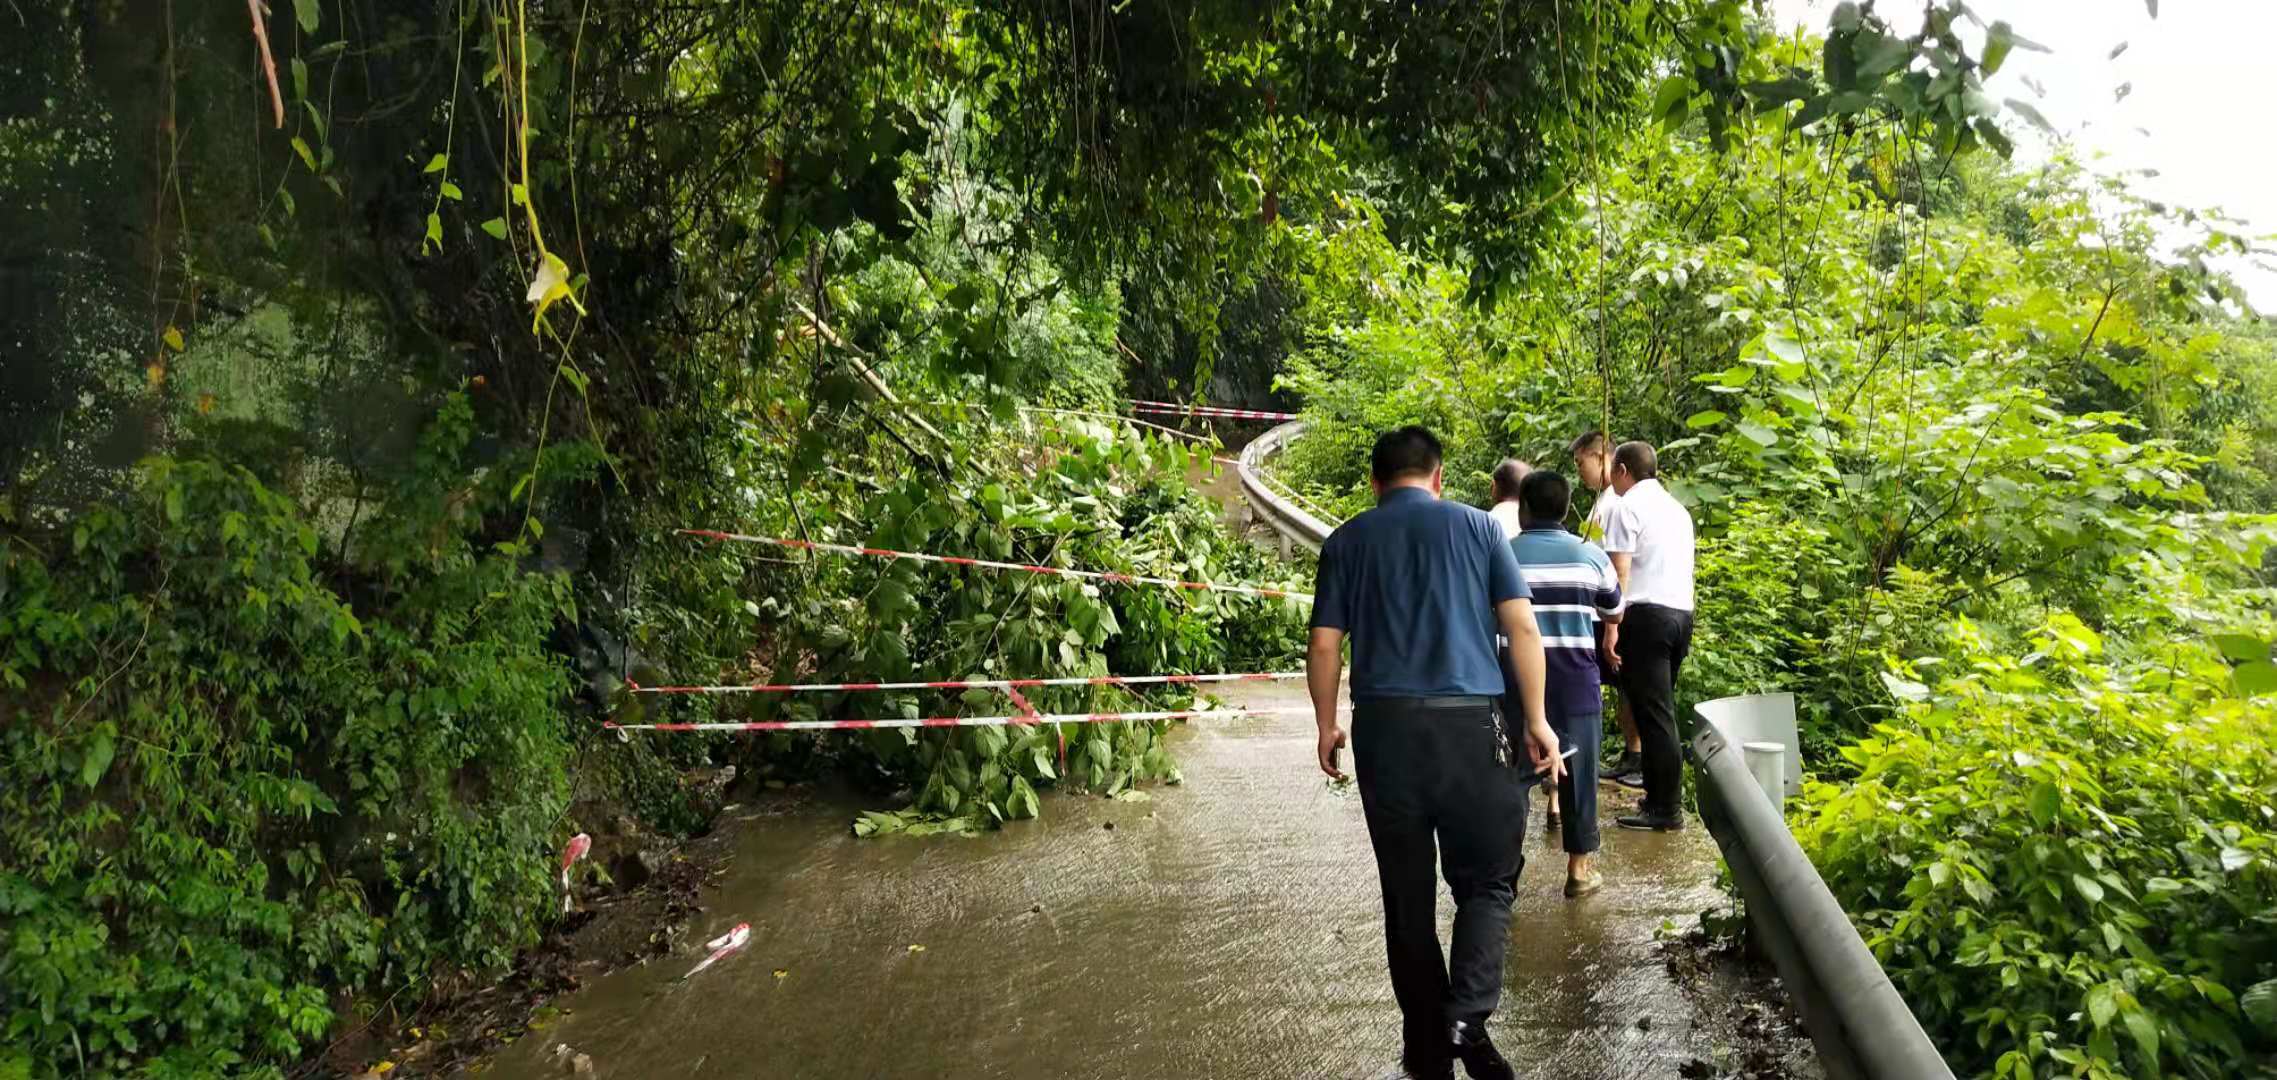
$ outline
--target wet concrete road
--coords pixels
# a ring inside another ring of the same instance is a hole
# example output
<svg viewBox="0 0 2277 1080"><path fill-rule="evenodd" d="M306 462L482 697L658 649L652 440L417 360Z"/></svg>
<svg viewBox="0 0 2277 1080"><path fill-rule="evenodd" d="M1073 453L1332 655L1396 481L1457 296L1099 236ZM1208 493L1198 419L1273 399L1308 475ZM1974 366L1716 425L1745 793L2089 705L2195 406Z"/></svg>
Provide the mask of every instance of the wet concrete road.
<svg viewBox="0 0 2277 1080"><path fill-rule="evenodd" d="M739 823L734 858L690 936L698 942L744 920L754 927L750 948L681 983L696 957L676 957L607 977L558 1002L569 1014L500 1052L492 1076L560 1077L550 1051L561 1042L591 1056L601 1077L1359 1077L1380 1075L1397 1055L1398 1015L1386 980L1376 879L1357 796L1329 791L1313 764L1310 719L1291 717L1193 723L1176 737L1185 785L1150 789L1147 802L1048 796L1043 819L979 838L854 839L848 827L856 805L812 800ZM1685 925L1715 901L1713 845L1698 828L1673 836L1619 832L1609 819L1632 800L1607 788L1603 893L1577 902L1561 898L1563 854L1533 825L1495 1037L1531 1078L1668 1078L1715 1040L1665 971L1653 941L1664 922ZM1254 705L1302 703L1297 685L1247 687L1227 699ZM1441 889L1442 938L1452 906Z"/></svg>

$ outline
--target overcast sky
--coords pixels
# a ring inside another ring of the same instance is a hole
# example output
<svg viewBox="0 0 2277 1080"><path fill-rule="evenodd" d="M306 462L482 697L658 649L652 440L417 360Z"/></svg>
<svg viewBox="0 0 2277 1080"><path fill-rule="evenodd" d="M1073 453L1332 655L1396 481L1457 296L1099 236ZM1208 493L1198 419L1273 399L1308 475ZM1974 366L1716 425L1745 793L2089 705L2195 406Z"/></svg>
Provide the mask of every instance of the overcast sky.
<svg viewBox="0 0 2277 1080"><path fill-rule="evenodd" d="M2032 103L2095 170L2106 172L2150 168L2160 175L2133 180L2135 191L2179 205L2219 209L2246 222L2250 237L2277 232L2277 60L2277 0L2160 0L2155 20L2142 0L1969 0L1983 20L2007 19L2017 33L2054 51L2043 54L2017 49L1986 88L1994 99L2013 97ZM2277 269L2234 258L2222 261L2264 314L2277 312ZM1801 23L1822 32L1837 0L1771 0L1771 8L1785 27ZM1905 33L1919 27L1919 3L1885 0L1879 7ZM2044 148L2019 138L2019 159L2044 157ZM2039 98L2021 80L2028 75L2046 89ZM1966 34L1973 52L1982 36L1972 28ZM2109 54L2124 41L2128 48L2114 59ZM2117 89L2132 84L2123 100Z"/></svg>

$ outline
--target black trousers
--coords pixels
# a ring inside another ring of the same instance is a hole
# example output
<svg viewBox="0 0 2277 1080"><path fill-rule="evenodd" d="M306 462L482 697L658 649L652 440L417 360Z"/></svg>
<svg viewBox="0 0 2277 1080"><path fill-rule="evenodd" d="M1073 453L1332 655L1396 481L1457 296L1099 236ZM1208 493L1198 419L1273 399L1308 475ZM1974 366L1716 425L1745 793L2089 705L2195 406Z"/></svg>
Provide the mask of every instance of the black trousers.
<svg viewBox="0 0 2277 1080"><path fill-rule="evenodd" d="M1498 1005L1515 882L1522 867L1529 768L1516 747L1506 763L1496 760L1500 707L1488 699L1397 698L1356 700L1351 734L1357 779L1380 879L1391 982L1401 1011L1409 1065L1429 1067L1449 1054L1448 1035L1453 1020L1482 1024ZM1443 871L1457 906L1450 957L1442 958L1435 920L1439 871Z"/></svg>
<svg viewBox="0 0 2277 1080"><path fill-rule="evenodd" d="M1642 810L1647 815L1675 816L1681 811L1682 763L1674 690L1692 638L1693 613L1649 603L1630 605L1622 620L1618 646L1621 662L1621 688L1630 706L1642 743L1644 791Z"/></svg>

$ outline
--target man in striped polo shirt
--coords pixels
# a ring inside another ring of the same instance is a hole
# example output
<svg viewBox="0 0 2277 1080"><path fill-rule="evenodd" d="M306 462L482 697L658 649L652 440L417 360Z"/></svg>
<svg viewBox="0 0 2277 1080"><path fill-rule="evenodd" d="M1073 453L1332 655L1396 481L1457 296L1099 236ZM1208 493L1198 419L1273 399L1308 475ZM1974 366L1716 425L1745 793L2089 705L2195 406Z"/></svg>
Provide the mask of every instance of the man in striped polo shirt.
<svg viewBox="0 0 2277 1080"><path fill-rule="evenodd" d="M1599 847L1596 774L1603 719L1597 647L1599 622L1618 623L1622 613L1622 595L1612 563L1605 551L1564 528L1572 494L1568 480L1553 471L1535 470L1518 487L1522 532L1510 543L1532 601L1544 649L1544 714L1559 737L1561 751L1576 750L1558 788L1562 809L1562 845L1569 857L1565 895L1574 899L1601 888L1602 876L1591 867L1592 855Z"/></svg>

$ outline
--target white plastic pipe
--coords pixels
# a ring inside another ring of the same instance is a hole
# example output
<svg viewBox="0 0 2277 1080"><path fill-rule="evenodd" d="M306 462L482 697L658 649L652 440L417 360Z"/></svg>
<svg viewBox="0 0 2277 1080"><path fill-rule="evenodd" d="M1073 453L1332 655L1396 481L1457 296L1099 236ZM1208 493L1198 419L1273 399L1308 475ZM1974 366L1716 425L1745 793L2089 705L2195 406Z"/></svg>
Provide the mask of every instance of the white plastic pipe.
<svg viewBox="0 0 2277 1080"><path fill-rule="evenodd" d="M1771 806L1783 810L1785 791L1785 759L1787 748L1783 743L1764 741L1742 743L1743 757L1747 769Z"/></svg>

